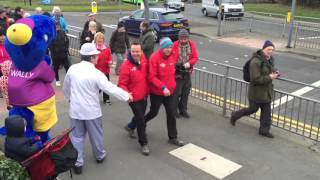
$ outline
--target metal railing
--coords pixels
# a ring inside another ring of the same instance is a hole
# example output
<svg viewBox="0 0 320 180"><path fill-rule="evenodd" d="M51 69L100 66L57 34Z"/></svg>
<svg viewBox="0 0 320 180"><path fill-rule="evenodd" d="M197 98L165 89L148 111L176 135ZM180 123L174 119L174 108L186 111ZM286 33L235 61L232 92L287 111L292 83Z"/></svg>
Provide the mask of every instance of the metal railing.
<svg viewBox="0 0 320 180"><path fill-rule="evenodd" d="M198 60L201 62L211 63L223 70L223 73L216 73L201 69L196 68L192 77L193 85L191 93L191 96L222 108L222 114L226 115L227 111L232 111L247 107L249 103L247 97L248 83L242 80L231 76L231 70L242 71L242 68L232 66L204 59ZM285 91L278 90L274 90L274 99L272 102L272 125L299 135L309 138L313 140L320 141L319 135L320 123L320 101L301 96L297 96ZM319 90L319 87L296 81L280 78L278 81L304 86L305 86ZM260 111L250 116L255 119L260 119Z"/></svg>
<svg viewBox="0 0 320 180"><path fill-rule="evenodd" d="M287 40L284 38L288 38L290 24L287 21L287 17L283 15L278 14L274 14L270 15L270 17L253 14L247 14L243 18L233 17L227 17L232 14L225 13L223 18L222 25L222 34L228 34L238 32L236 33L247 32L252 32L259 33L275 37L283 38L283 42ZM295 32L295 36L294 47L300 47L316 49L320 49L320 19L314 18L308 18L313 20L315 22L296 21L294 25ZM273 18L278 17L280 18Z"/></svg>
<svg viewBox="0 0 320 180"><path fill-rule="evenodd" d="M198 63L209 63L218 68L220 73L212 72L203 69L195 68L192 78L193 84L191 96L222 108L223 115L226 115L227 111L237 110L248 106L248 100L247 95L248 87L248 83L240 79L236 78L242 75L242 68L237 67L213 61L212 60L200 59ZM320 101L315 100L305 97L297 96L281 90L274 90L274 99L272 103L272 116L273 126L298 134L316 141L320 141L319 133L320 125ZM79 50L80 42L78 37L68 34L70 41L70 52L72 56L80 57ZM284 78L279 78L280 84L286 83L312 88L316 90L320 90L320 88L316 86ZM260 116L260 112L258 112L250 117L258 119ZM231 71L237 71L239 74L235 74Z"/></svg>
<svg viewBox="0 0 320 180"><path fill-rule="evenodd" d="M294 47L298 46L307 48L320 49L320 24L318 23L308 23L298 22L296 26L295 33Z"/></svg>

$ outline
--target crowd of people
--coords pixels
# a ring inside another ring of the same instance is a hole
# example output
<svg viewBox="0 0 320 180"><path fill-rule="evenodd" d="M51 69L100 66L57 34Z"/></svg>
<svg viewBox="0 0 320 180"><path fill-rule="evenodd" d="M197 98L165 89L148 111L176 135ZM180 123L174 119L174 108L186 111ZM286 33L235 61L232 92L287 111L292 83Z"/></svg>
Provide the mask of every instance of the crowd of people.
<svg viewBox="0 0 320 180"><path fill-rule="evenodd" d="M119 23L116 29L110 36L109 44L106 43L106 33L101 24L96 18L96 14L90 13L84 25L80 38L80 46L81 62L71 66L69 59L69 41L67 36L68 26L59 7L54 7L52 13L45 12L39 7L35 9L35 14L50 16L55 22L57 34L56 39L49 47L48 54L52 59L56 82L56 86L61 86L59 74L59 69L63 66L66 72L63 84L63 91L66 99L70 104L69 114L70 124L74 129L71 133L71 140L78 153L78 157L74 169L77 174L81 174L84 163L84 149L86 134L88 133L96 163L102 163L107 155L104 143L103 119L100 105L99 95L102 91L104 104L111 104L109 94L120 100L127 101L134 115L124 127L130 137L135 138L135 130L137 130L138 142L141 147L140 152L147 157L150 153L146 131L146 124L157 116L161 105L165 107L168 136L168 142L176 146L184 146L185 142L178 138L176 118L190 118L191 116L188 111L188 98L191 88L191 76L198 59L198 52L195 43L189 37L189 32L185 29L181 29L178 35L179 39L174 42L169 38L165 37L159 40L159 49L154 49L156 41L149 23L143 21L140 25L141 34L139 40L130 42L124 23ZM262 49L255 53L250 63L250 75L249 98L250 104L249 108L232 113L230 122L233 126L240 117L256 112L258 108L262 108L260 135L271 138L274 136L269 132L271 123L270 110L273 89L272 80L278 77L274 65L272 55L275 46L267 40ZM3 45L7 28L20 19L28 16L21 7L16 7L13 13L9 7L0 10L0 66L7 66L5 61L11 61ZM110 82L112 59L113 53L116 57L115 75L119 77L117 85ZM21 123L8 123L22 119L18 117L6 119L6 124L13 126ZM6 153L9 157L16 158L8 146ZM37 147L31 144L28 157ZM148 101L151 108L146 112ZM9 109L11 102L6 102ZM21 161L21 155L17 160Z"/></svg>

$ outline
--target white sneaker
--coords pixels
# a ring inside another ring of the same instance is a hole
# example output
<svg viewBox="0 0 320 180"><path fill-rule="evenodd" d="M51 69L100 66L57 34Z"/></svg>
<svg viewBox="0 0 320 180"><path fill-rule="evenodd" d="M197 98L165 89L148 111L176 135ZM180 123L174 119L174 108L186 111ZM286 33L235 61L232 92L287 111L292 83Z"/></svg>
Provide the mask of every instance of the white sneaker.
<svg viewBox="0 0 320 180"><path fill-rule="evenodd" d="M59 87L61 86L61 82L60 81L56 81L56 86Z"/></svg>

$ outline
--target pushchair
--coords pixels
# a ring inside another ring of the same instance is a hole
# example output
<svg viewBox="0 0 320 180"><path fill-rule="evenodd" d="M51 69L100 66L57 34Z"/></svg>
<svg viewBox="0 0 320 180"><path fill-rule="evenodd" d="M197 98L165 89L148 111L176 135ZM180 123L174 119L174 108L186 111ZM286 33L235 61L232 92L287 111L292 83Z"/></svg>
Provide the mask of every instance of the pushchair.
<svg viewBox="0 0 320 180"><path fill-rule="evenodd" d="M71 129L67 129L59 135L47 142L44 146L44 148L21 163L27 170L32 180L52 180L56 179L59 174L70 170L70 175L72 179L72 174L71 170L75 163L77 159L78 154L76 150L73 146L69 137L69 133L73 130Z"/></svg>

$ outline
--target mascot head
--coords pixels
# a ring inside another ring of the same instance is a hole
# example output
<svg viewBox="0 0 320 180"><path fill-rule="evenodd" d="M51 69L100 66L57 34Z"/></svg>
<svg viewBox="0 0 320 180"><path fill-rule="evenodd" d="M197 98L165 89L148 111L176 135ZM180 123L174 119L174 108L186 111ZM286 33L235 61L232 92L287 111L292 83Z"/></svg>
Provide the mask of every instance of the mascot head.
<svg viewBox="0 0 320 180"><path fill-rule="evenodd" d="M49 17L42 15L34 15L19 20L14 24L10 26L7 30L7 36L5 40L5 47L12 61L16 68L22 71L29 71L38 65L41 61L45 59L46 52L51 42L55 39L56 35L55 24L53 20Z"/></svg>

